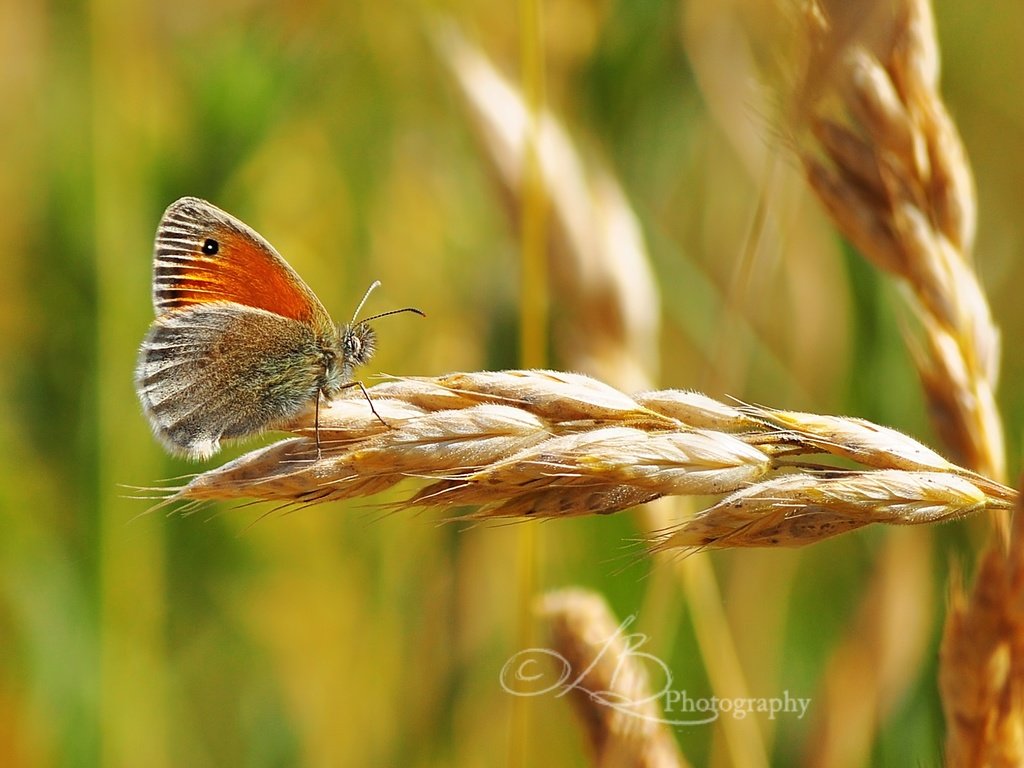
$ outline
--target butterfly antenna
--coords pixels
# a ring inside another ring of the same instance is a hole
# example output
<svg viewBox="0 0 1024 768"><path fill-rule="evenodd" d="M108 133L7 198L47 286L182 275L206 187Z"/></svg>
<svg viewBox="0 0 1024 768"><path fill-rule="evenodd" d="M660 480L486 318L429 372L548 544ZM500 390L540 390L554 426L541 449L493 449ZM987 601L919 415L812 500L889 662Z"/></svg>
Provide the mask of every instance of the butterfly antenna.
<svg viewBox="0 0 1024 768"><path fill-rule="evenodd" d="M418 315L422 317L426 316L424 312L414 307L406 307L388 311L370 316L361 321L364 323L370 322L384 317L401 313L410 312ZM375 280L370 286L359 303L353 315L351 325L355 325L359 314L370 295L375 289L381 285L380 280Z"/></svg>
<svg viewBox="0 0 1024 768"><path fill-rule="evenodd" d="M356 323L358 316L369 297L372 292L382 284L379 280L375 280L369 287L353 313L352 324Z"/></svg>
<svg viewBox="0 0 1024 768"><path fill-rule="evenodd" d="M426 314L422 311L413 307L406 307L404 308L396 309L373 315L364 319L362 322L368 322L396 314L408 312L416 314L422 317L426 317Z"/></svg>

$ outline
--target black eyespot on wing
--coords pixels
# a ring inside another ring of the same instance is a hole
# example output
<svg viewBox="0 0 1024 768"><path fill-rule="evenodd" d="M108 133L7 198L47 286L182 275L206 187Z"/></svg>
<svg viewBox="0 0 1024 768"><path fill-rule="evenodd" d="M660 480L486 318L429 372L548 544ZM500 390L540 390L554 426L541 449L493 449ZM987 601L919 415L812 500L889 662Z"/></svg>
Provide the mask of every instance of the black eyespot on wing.
<svg viewBox="0 0 1024 768"><path fill-rule="evenodd" d="M207 238L202 247L202 252L206 255L216 255L219 250L219 245L218 241L211 238Z"/></svg>

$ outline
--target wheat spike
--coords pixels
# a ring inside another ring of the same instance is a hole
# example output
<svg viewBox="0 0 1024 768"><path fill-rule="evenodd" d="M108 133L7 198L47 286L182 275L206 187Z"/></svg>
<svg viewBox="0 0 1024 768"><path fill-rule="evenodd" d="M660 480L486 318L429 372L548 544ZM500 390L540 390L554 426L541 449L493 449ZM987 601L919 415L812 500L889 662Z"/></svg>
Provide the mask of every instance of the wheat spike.
<svg viewBox="0 0 1024 768"><path fill-rule="evenodd" d="M1024 764L1024 516L1019 504L1013 517L1012 536L1008 551L998 544L989 548L982 559L974 586L969 595L959 583L954 582L940 652L939 685L947 724L946 753L948 764L954 766L1007 766Z"/></svg>
<svg viewBox="0 0 1024 768"><path fill-rule="evenodd" d="M999 336L972 262L976 209L972 173L955 127L938 92L939 65L933 18L927 0L904 0L889 10L885 4L870 4L871 12L852 14L836 4L810 4L805 24L811 48L804 79L796 89L792 119L798 133L809 137L799 154L809 183L841 231L875 265L901 279L924 331L925 348L914 355L938 429L961 463L999 481L1005 474L1003 435L994 398L998 367Z"/></svg>
<svg viewBox="0 0 1024 768"><path fill-rule="evenodd" d="M797 95L796 123L807 126L815 140L801 155L809 182L841 230L870 261L905 281L911 306L923 328L924 346L911 347L937 429L958 460L983 475L1000 481L1006 472L1002 428L994 396L999 366L999 337L974 268L972 252L976 223L976 205L971 170L955 127L938 91L939 57L933 17L927 0L905 0L892 7L894 14L874 41L866 41L857 22L812 4L806 25L813 49L803 92ZM1017 765L1024 757L1020 682L1014 650L1019 644L1020 622L1012 607L1021 601L1011 575L1020 570L1019 514L1010 555L1004 550L1002 519L996 518L998 538L985 554L971 598L955 588L941 648L940 684L948 728L946 753L951 765ZM879 3L862 16L876 22L891 6ZM975 489L984 490L984 482L975 478Z"/></svg>
<svg viewBox="0 0 1024 768"><path fill-rule="evenodd" d="M585 728L591 748L593 765L605 767L652 768L670 768L687 765L678 748L671 731L665 724L645 668L624 630L600 594L580 589L566 589L545 594L538 603L538 611L547 626L556 665L564 667L547 671L571 683L570 698Z"/></svg>
<svg viewBox="0 0 1024 768"><path fill-rule="evenodd" d="M251 498L299 504L367 496L414 477L427 484L398 507L418 506L448 510L472 505L465 518L546 517L609 513L666 495L727 495L724 499L656 540L658 548L803 545L872 523L919 524L959 518L982 509L1004 509L1015 500L1015 491L952 464L923 445L891 429L859 419L773 410L752 406L732 407L691 392L665 390L632 397L588 377L551 370L461 373L388 382L368 390L382 424L361 395L340 398L319 410L320 452L308 419L292 426L304 436L276 443L201 474L173 494L169 501ZM863 468L852 470L826 463L832 457L858 462Z"/></svg>

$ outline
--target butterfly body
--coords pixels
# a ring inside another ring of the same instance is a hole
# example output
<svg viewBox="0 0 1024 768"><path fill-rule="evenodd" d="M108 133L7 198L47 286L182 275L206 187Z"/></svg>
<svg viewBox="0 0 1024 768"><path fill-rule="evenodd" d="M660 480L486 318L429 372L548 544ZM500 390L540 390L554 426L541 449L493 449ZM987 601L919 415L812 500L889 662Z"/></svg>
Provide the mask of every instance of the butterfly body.
<svg viewBox="0 0 1024 768"><path fill-rule="evenodd" d="M158 439L173 452L206 459L219 449L221 439L242 437L287 424L315 407L320 396L330 399L352 381L354 368L368 361L374 351L375 335L365 322L336 327L322 304L285 260L254 230L211 204L195 198L181 198L167 209L157 231L154 266L153 301L157 317L141 345L135 377L139 399Z"/></svg>

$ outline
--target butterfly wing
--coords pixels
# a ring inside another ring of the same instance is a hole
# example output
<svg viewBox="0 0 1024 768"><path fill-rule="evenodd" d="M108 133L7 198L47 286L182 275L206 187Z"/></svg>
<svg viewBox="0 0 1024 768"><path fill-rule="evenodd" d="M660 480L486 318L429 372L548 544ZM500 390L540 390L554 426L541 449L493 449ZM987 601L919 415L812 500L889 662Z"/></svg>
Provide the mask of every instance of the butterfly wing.
<svg viewBox="0 0 1024 768"><path fill-rule="evenodd" d="M143 342L136 369L135 382L140 401L157 437L170 451L205 460L218 451L221 439L255 434L291 420L312 407L333 364L325 362L324 342L309 326L271 312L227 302L204 302L166 313L156 319Z"/></svg>
<svg viewBox="0 0 1024 768"><path fill-rule="evenodd" d="M312 291L292 268L263 237L239 220L206 201L185 196L170 205L160 221L155 242L153 300L157 316L206 303L227 301L267 311L311 326L324 333L333 327L329 314Z"/></svg>
<svg viewBox="0 0 1024 768"><path fill-rule="evenodd" d="M321 390L332 385L338 348L338 333L323 305L285 260L259 234L234 217L201 199L185 197L168 206L159 225L155 243L153 299L157 317L142 345L136 369L136 391L156 435L171 451L195 458L207 458L218 450L221 439L254 434L292 419L314 404Z"/></svg>

